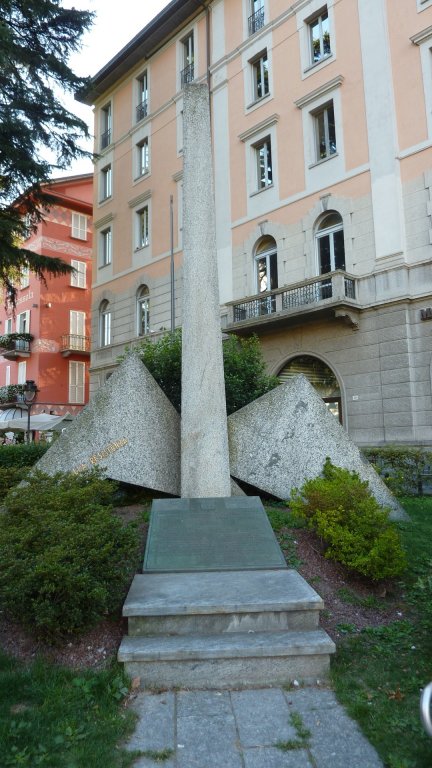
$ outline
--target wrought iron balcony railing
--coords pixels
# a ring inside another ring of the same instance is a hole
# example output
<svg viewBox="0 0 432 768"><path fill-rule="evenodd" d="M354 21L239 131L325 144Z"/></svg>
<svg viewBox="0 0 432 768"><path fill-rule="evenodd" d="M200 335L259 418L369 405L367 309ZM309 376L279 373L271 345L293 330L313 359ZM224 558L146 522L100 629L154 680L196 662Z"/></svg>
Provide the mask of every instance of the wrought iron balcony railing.
<svg viewBox="0 0 432 768"><path fill-rule="evenodd" d="M90 350L90 341L89 337L76 334L64 334L62 338L60 351L63 356L67 356L73 353L85 354L89 354Z"/></svg>
<svg viewBox="0 0 432 768"><path fill-rule="evenodd" d="M30 357L30 343L34 338L29 334L11 334L0 337L0 354L7 359L14 359L18 357Z"/></svg>
<svg viewBox="0 0 432 768"><path fill-rule="evenodd" d="M257 295L241 301L231 302L228 306L232 312L228 319L228 325L248 321L270 315L291 316L308 309L313 309L330 305L343 303L347 301L351 304L356 304L356 280L345 273L338 271L296 284L288 288L283 288Z"/></svg>
<svg viewBox="0 0 432 768"><path fill-rule="evenodd" d="M249 36L252 35L259 30L264 27L265 20L264 19L264 8L262 7L253 14L248 18L248 24Z"/></svg>
<svg viewBox="0 0 432 768"><path fill-rule="evenodd" d="M148 112L148 103L147 99L145 99L138 104L136 108L136 118L137 122L138 122L147 116Z"/></svg>
<svg viewBox="0 0 432 768"><path fill-rule="evenodd" d="M180 75L181 79L181 87L183 88L185 84L190 83L194 81L194 63L192 63L188 65L181 71Z"/></svg>
<svg viewBox="0 0 432 768"><path fill-rule="evenodd" d="M106 149L104 148L108 147L111 142L111 129L109 129L102 133L100 139L101 149Z"/></svg>

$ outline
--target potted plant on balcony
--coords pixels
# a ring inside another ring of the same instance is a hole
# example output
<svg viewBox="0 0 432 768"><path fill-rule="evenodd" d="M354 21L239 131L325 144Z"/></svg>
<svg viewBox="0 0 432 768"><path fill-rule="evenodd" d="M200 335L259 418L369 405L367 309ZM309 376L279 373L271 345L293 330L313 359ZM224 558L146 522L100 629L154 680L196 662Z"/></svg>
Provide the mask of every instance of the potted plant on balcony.
<svg viewBox="0 0 432 768"><path fill-rule="evenodd" d="M19 332L12 333L0 336L0 355L4 349L4 351L9 351L21 348L29 347L29 345L34 339L33 335L29 333Z"/></svg>
<svg viewBox="0 0 432 768"><path fill-rule="evenodd" d="M16 384L12 385L0 386L0 405L6 404L10 404L18 402L23 400L23 394L25 386L24 384Z"/></svg>

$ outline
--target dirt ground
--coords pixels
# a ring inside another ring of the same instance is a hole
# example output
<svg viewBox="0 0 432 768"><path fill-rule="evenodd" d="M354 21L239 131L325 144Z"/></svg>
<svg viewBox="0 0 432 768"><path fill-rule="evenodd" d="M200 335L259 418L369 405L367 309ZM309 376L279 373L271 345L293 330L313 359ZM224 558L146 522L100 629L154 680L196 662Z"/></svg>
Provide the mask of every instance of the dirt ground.
<svg viewBox="0 0 432 768"><path fill-rule="evenodd" d="M319 540L312 532L302 529L296 529L288 532L294 535L298 557L301 563L298 569L301 574L324 600L325 609L322 613L320 623L336 643L348 632L370 626L385 624L402 617L402 600L397 588L386 585L373 586L368 582L352 575L342 567L325 559ZM69 637L57 646L51 647L39 641L16 624L9 622L0 613L0 647L7 653L21 660L32 661L38 654L63 666L79 669L104 667L115 657L122 637L127 631L126 622L120 616L116 619L102 621L79 638ZM142 510L142 504L116 508L116 512L125 522L135 519ZM140 524L143 552L147 533L147 524Z"/></svg>

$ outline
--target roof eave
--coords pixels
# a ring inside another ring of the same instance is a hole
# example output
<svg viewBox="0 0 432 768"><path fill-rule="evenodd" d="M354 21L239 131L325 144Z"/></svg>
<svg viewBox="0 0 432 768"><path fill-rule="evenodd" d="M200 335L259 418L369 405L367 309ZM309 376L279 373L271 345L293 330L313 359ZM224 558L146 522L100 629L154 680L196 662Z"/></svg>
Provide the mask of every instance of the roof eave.
<svg viewBox="0 0 432 768"><path fill-rule="evenodd" d="M205 0L173 0L125 46L91 79L89 88L83 93L76 93L75 99L90 106L131 69L141 61L146 60L158 50L177 30L187 19L202 11L205 7Z"/></svg>

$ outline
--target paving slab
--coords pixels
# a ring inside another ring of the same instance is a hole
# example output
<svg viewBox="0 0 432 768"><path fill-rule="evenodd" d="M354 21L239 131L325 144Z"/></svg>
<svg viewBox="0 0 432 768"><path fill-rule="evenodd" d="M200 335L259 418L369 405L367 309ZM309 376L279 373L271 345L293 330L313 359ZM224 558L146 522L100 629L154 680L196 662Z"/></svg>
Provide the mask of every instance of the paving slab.
<svg viewBox="0 0 432 768"><path fill-rule="evenodd" d="M128 745L130 749L152 750L173 749L173 756L163 763L166 768L348 768L384 768L377 753L337 701L333 692L325 687L308 687L288 691L278 686L250 690L212 691L205 690L168 692L163 694L138 693L133 706L138 715L136 731ZM298 714L304 727L310 730L310 735L299 748L286 750L276 747L278 743L299 739L290 717L293 712ZM134 768L157 768L161 763L141 755L134 763Z"/></svg>
<svg viewBox="0 0 432 768"><path fill-rule="evenodd" d="M261 690L258 696L256 690L251 690L232 692L231 696L232 704L236 719L241 743L245 747L251 747L274 746L277 742L296 738L296 731L290 723L288 705L281 689Z"/></svg>
<svg viewBox="0 0 432 768"><path fill-rule="evenodd" d="M245 749L244 754L245 768L311 768L311 763L308 757L306 750L283 751L278 748L265 748Z"/></svg>
<svg viewBox="0 0 432 768"><path fill-rule="evenodd" d="M155 694L143 693L136 697L132 706L138 717L137 727L128 745L129 750L154 751L161 751L167 749L174 749L175 729L175 714L174 710L175 702L174 694L170 692Z"/></svg>

